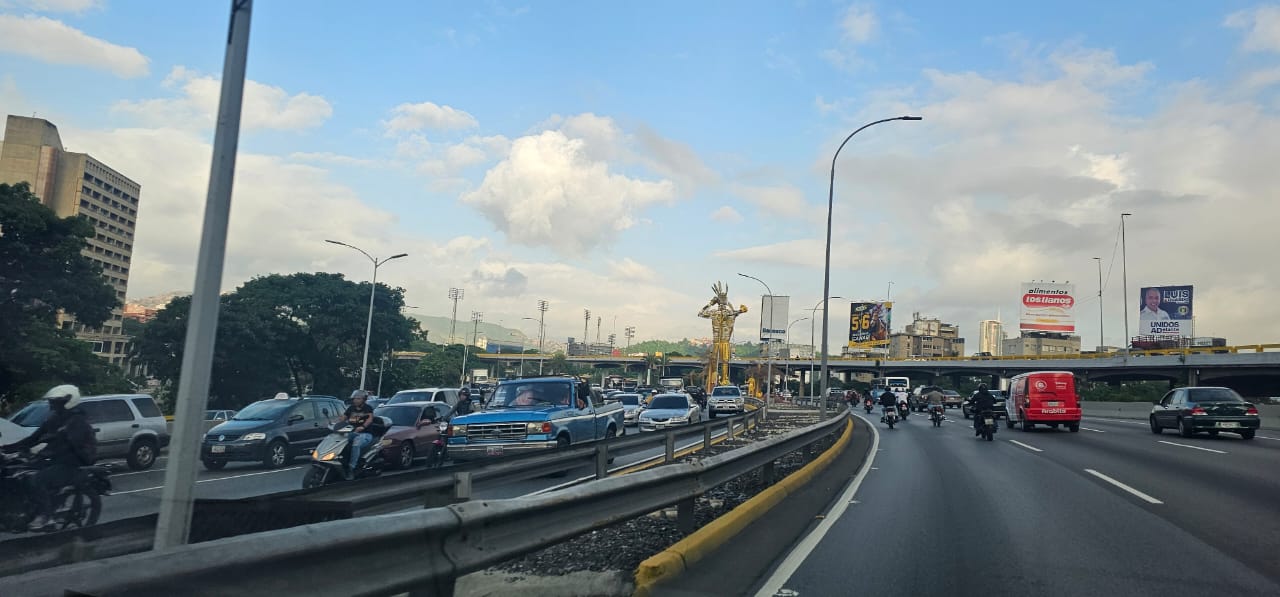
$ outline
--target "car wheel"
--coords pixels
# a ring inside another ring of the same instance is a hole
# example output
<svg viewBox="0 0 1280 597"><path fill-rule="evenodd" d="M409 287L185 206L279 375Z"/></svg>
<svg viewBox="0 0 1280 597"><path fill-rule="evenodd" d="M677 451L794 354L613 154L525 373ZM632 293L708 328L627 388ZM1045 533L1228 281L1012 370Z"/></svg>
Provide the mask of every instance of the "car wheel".
<svg viewBox="0 0 1280 597"><path fill-rule="evenodd" d="M1252 429L1247 429L1249 430L1244 430L1240 431L1240 434L1243 440L1250 440L1254 439L1256 431Z"/></svg>
<svg viewBox="0 0 1280 597"><path fill-rule="evenodd" d="M967 412L965 412L964 411L963 416L965 419L969 419L971 418L971 414Z"/></svg>
<svg viewBox="0 0 1280 597"><path fill-rule="evenodd" d="M1211 430L1208 432L1211 437L1217 437L1219 432L1216 430Z"/></svg>
<svg viewBox="0 0 1280 597"><path fill-rule="evenodd" d="M327 473L327 469L323 467L314 465L310 467L303 480L302 487L305 489L315 488L323 485L326 479Z"/></svg>
<svg viewBox="0 0 1280 597"><path fill-rule="evenodd" d="M1159 424L1153 414L1149 419L1150 428L1152 433L1157 435L1162 434L1163 428Z"/></svg>
<svg viewBox="0 0 1280 597"><path fill-rule="evenodd" d="M415 450L412 441L407 440L402 442L397 461L397 468L406 469L411 467L415 458Z"/></svg>
<svg viewBox="0 0 1280 597"><path fill-rule="evenodd" d="M1029 432L1033 429L1035 424L1024 418L1021 423L1022 425L1022 431Z"/></svg>
<svg viewBox="0 0 1280 597"><path fill-rule="evenodd" d="M1012 429L1014 425L1012 421L1006 417L1005 420L1006 429Z"/></svg>
<svg viewBox="0 0 1280 597"><path fill-rule="evenodd" d="M1184 418L1179 420L1179 426L1180 436L1188 438L1194 436L1194 429L1192 426L1190 421Z"/></svg>
<svg viewBox="0 0 1280 597"><path fill-rule="evenodd" d="M1068 426L1069 431L1073 433L1077 433L1081 430L1079 424L1072 424Z"/></svg>
<svg viewBox="0 0 1280 597"><path fill-rule="evenodd" d="M223 460L203 460L202 462L205 468L211 471L215 471L223 469L227 465L227 461Z"/></svg>
<svg viewBox="0 0 1280 597"><path fill-rule="evenodd" d="M283 441L277 440L270 443L267 447L263 462L264 466L269 469L274 469L283 467L288 461L288 445Z"/></svg>
<svg viewBox="0 0 1280 597"><path fill-rule="evenodd" d="M127 457L127 464L129 468L136 471L149 469L154 465L156 458L156 445L154 441L149 439L140 439L134 443Z"/></svg>

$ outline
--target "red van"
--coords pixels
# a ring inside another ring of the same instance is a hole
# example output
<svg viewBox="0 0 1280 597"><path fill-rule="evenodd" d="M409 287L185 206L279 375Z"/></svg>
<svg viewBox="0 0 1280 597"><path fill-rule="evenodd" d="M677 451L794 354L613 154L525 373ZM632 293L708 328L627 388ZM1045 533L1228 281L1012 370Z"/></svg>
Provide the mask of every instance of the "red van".
<svg viewBox="0 0 1280 597"><path fill-rule="evenodd" d="M1062 371L1042 371L1023 374L1013 377L1010 382L1009 397L1005 402L1007 415L1006 424L1009 429L1020 422L1024 431L1029 431L1037 424L1048 425L1054 428L1064 425L1072 432L1079 432L1081 417L1081 407L1072 372Z"/></svg>

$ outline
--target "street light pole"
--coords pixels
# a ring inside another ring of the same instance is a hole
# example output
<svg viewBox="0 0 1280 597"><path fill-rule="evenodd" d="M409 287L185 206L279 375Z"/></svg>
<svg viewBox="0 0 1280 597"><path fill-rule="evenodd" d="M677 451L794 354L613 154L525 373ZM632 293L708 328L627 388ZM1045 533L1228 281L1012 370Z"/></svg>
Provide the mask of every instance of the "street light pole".
<svg viewBox="0 0 1280 597"><path fill-rule="evenodd" d="M1129 294L1127 284L1127 249L1125 233L1125 217L1133 215L1130 213L1121 213L1122 253L1122 269L1123 291L1122 302L1124 306L1124 327L1125 333L1124 344L1125 350L1124 352L1126 360L1130 353L1131 338L1129 332L1129 316L1128 312L1129 298Z"/></svg>
<svg viewBox="0 0 1280 597"><path fill-rule="evenodd" d="M539 320L539 370L539 375L543 375L543 365L545 352L544 347L545 321L545 314L549 309L549 303L545 300L538 300L538 309L540 313Z"/></svg>
<svg viewBox="0 0 1280 597"><path fill-rule="evenodd" d="M761 338L766 348L767 379L766 386L766 408L772 407L772 385L773 381L772 370L772 339ZM770 300L770 311L769 316L772 321L773 314L773 294L769 286L761 279L742 273L738 273L739 276L754 280L762 284L765 288ZM761 327L763 330L763 319L765 315L762 310L761 315Z"/></svg>
<svg viewBox="0 0 1280 597"><path fill-rule="evenodd" d="M828 212L827 217L824 268L823 299L829 298L830 282L831 245L834 195L834 182L836 161L841 150L858 132L875 125L896 120L909 121L920 121L923 117L915 116L902 116L879 120L866 124L849 134L840 145L833 156L829 182ZM827 394L828 377L829 310L824 310L822 326L821 396L821 416L825 419L827 410L825 395Z"/></svg>
<svg viewBox="0 0 1280 597"><path fill-rule="evenodd" d="M520 377L524 377L525 355L525 338L522 333L521 343L522 349L521 348L520 371ZM527 320L537 322L540 320L530 317L523 317L522 320Z"/></svg>
<svg viewBox="0 0 1280 597"><path fill-rule="evenodd" d="M451 326L449 338L446 341L446 345L451 344L456 334L457 311L458 301L464 298L465 290L460 288L449 288L448 297L452 300L453 304L451 320Z"/></svg>
<svg viewBox="0 0 1280 597"><path fill-rule="evenodd" d="M464 338L464 352L462 364L462 369L460 379L460 387L466 386L466 364L470 345L474 343L477 339L478 333L478 325L481 321L483 317L483 313L473 310L471 318L473 322L473 338L471 343L466 343Z"/></svg>
<svg viewBox="0 0 1280 597"><path fill-rule="evenodd" d="M1101 262L1100 256L1091 258L1097 262L1098 278L1099 317L1099 331L1100 329L1099 344L1100 348L1105 346L1104 320L1103 305L1103 284Z"/></svg>
<svg viewBox="0 0 1280 597"><path fill-rule="evenodd" d="M365 251L352 245L338 241L326 239L325 242L353 249L364 255L373 265L373 272L364 346L359 389L365 390L366 377L371 335L371 329L377 281L377 271L380 266L392 260L407 257L407 253L402 253L380 260L375 258Z"/></svg>
<svg viewBox="0 0 1280 597"><path fill-rule="evenodd" d="M811 348L810 369L810 396L814 397L816 379L814 375L814 361L817 357L816 351L814 323L816 320L816 312L819 308L826 309L827 303L830 299L840 299L840 296L835 296L822 299L811 309L811 340L810 344Z"/></svg>
<svg viewBox="0 0 1280 597"><path fill-rule="evenodd" d="M788 353L784 368L784 389L789 392L789 366L791 358L789 350L789 331L794 324L805 320L809 320L811 317L805 317L794 320L787 326L787 332L784 339L784 343L788 349Z"/></svg>

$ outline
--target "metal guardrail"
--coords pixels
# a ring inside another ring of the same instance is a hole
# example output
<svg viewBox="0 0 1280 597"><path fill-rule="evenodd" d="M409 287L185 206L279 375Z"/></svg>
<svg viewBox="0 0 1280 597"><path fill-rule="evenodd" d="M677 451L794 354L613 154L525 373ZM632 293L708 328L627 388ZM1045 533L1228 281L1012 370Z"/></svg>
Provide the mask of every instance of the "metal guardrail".
<svg viewBox="0 0 1280 597"><path fill-rule="evenodd" d="M438 507L467 500L475 491L554 474L593 464L595 480L610 475L609 460L618 456L665 446L664 453L658 456L664 462L674 461L677 443L700 435L706 448L722 433L735 436L758 424L767 413L762 407L736 416L713 419L703 423L656 432L636 433L558 450L477 461L441 469L423 469L385 475L355 483L343 483L311 489L302 489L231 500L197 500L192 529L192 542L212 540L328 520L353 518L423 507ZM109 522L88 528L7 540L0 547L13 557L0 557L0 577L23 573L54 566L141 552L151 549L155 530L155 514Z"/></svg>
<svg viewBox="0 0 1280 597"><path fill-rule="evenodd" d="M69 590L97 596L132 595L209 595L270 596L303 592L320 595L387 595L398 594L451 596L457 578L579 535L674 504L681 508L680 518L692 521L694 499L709 489L756 470L769 470L777 459L800 449L809 450L843 428L847 414L693 463L680 463L624 476L612 477L536 496L501 500L482 500L358 520L340 520L71 565L0 579L0 594L64 596ZM334 574L338 563L360 574Z"/></svg>

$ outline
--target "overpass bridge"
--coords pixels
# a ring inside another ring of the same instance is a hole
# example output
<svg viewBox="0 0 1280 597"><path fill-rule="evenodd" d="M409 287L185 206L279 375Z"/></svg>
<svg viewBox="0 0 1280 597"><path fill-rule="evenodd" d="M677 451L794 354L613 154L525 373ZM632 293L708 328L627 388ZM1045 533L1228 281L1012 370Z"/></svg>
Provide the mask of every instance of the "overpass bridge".
<svg viewBox="0 0 1280 597"><path fill-rule="evenodd" d="M930 379L941 376L989 376L994 380L1032 371L1047 370L1071 371L1083 380L1103 382L1166 380L1172 382L1228 386L1248 396L1280 396L1280 343L1222 347L1201 347L1108 353L1092 353L1028 356L919 358L903 360L863 357L830 357L827 368L835 375L846 380L853 374L897 375ZM600 355L566 357L568 362L598 368L620 368L633 372L643 372L647 368L645 357ZM523 359L527 371L541 360L548 361L553 356L532 354L518 355L477 354L478 362L503 363L517 368ZM799 373L802 382L808 384L810 367L817 371L821 359L772 359L774 369L786 368ZM665 367L668 372L677 374L704 367L704 357L668 357ZM736 373L769 362L761 357L731 359L730 368Z"/></svg>

